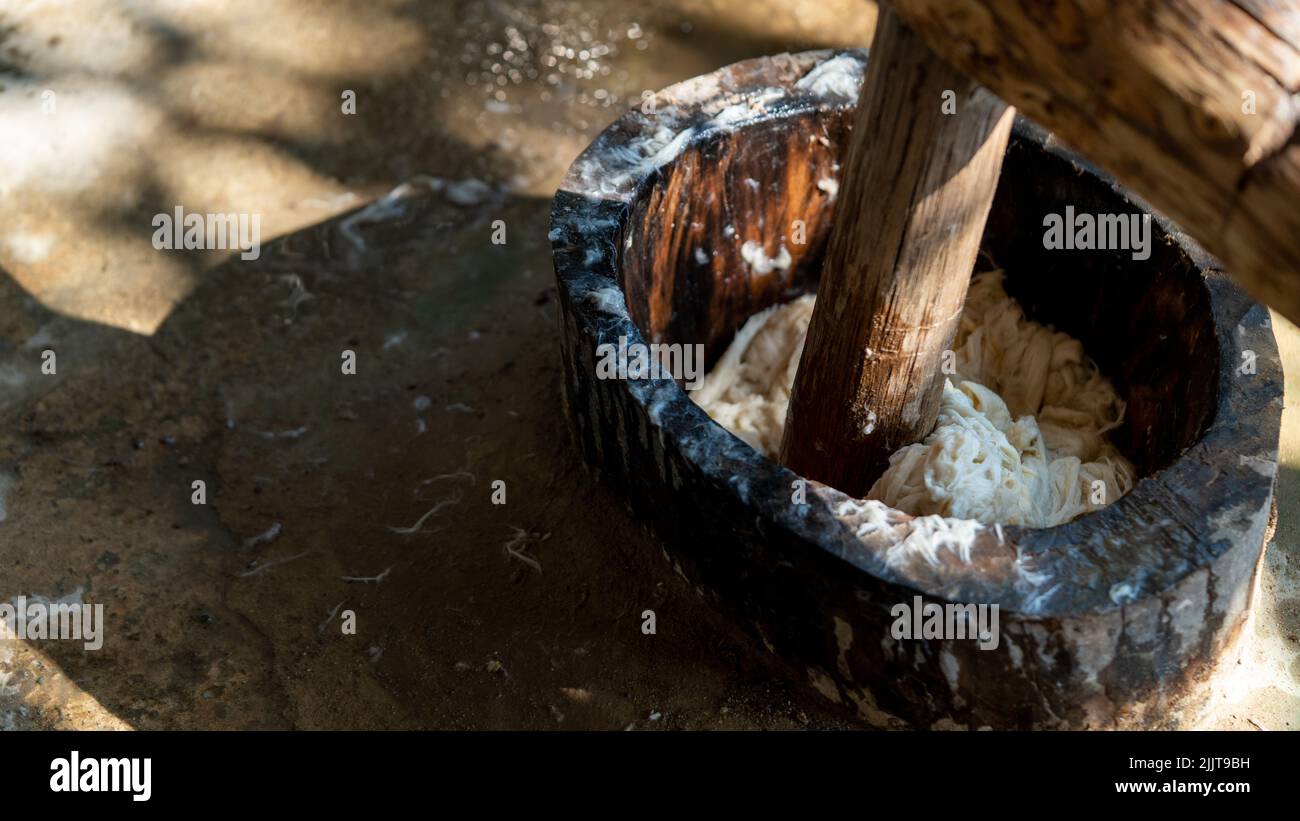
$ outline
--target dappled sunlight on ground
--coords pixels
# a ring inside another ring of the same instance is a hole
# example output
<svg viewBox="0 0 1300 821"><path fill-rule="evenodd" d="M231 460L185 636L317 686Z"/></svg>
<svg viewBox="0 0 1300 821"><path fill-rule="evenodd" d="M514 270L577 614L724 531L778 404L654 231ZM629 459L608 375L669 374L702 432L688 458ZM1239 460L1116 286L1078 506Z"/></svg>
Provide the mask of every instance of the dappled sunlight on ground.
<svg viewBox="0 0 1300 821"><path fill-rule="evenodd" d="M156 252L151 243L151 217L180 205L190 212L260 213L264 239L321 219L330 209L295 210L295 204L311 196L328 203L350 187L294 154L293 148L348 140L339 99L344 86L376 83L410 69L427 51L426 36L415 22L370 3L258 2L105 2L33 3L5 15L4 49L15 58L17 77L5 77L0 98L0 140L8 149L0 159L0 263L35 296L67 315L150 334L192 287L196 273L227 256L222 252L185 255Z"/></svg>
<svg viewBox="0 0 1300 821"><path fill-rule="evenodd" d="M647 89L800 39L862 43L872 29L873 9L860 3L750 3L739 18L729 3L643 4L548 2L516 8L510 4L276 0L81 1L31 3L0 13L0 46L12 71L0 74L0 143L9 148L0 159L0 265L47 305L69 315L149 335L192 287L199 273L228 256L223 250L155 253L150 218L180 205L189 213L259 213L263 240L302 227L377 196L407 177L430 171L421 154L454 140L463 155L486 152L511 156L513 169L500 169L519 192L549 197L562 170L596 131ZM341 95L349 89L357 94L356 115L344 114ZM732 54L701 50L701 35L712 45L730 44ZM486 172L466 161L464 173Z"/></svg>

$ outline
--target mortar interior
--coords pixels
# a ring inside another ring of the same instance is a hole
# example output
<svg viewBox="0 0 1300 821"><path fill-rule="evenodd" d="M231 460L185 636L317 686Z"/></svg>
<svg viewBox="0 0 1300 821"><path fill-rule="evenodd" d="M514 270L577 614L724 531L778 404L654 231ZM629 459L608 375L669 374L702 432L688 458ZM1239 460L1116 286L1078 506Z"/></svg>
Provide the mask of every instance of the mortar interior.
<svg viewBox="0 0 1300 821"><path fill-rule="evenodd" d="M1128 404L1124 424L1110 435L1143 477L1167 466L1201 437L1214 417L1219 365L1209 291L1196 264L1156 219L1151 222L1150 259L1136 261L1128 250L1054 250L1043 247L1043 218L1048 213L1128 214L1146 212L1107 180L1048 147L1031 128L1019 123L1009 146L981 247L981 266L1005 269L1007 288L1030 317L1079 338ZM703 135L647 180L632 203L618 270L631 317L648 343L703 343L708 368L715 364L744 320L761 309L816 289L836 197L818 181L837 180L850 116L841 110L789 114ZM741 256L746 242L758 243L769 258L784 247L792 257L790 267L760 273ZM795 242L801 220L805 243Z"/></svg>

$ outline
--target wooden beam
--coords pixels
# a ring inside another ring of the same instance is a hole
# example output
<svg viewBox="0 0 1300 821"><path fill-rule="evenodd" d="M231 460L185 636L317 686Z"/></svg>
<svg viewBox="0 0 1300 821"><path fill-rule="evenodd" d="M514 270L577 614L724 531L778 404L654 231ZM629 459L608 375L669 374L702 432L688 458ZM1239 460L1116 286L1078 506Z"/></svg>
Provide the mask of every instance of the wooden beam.
<svg viewBox="0 0 1300 821"><path fill-rule="evenodd" d="M794 471L855 495L863 495L899 446L922 439L935 425L943 379L941 356L952 344L1009 136L1014 112L975 82L937 58L886 6L881 12L867 66L816 303L791 400L780 460Z"/></svg>
<svg viewBox="0 0 1300 821"><path fill-rule="evenodd" d="M1127 185L1222 260L1248 292L1300 323L1300 78L1300 3L1257 0L1092 0L1072 2L999 2L995 0L896 0L895 10L938 53Z"/></svg>

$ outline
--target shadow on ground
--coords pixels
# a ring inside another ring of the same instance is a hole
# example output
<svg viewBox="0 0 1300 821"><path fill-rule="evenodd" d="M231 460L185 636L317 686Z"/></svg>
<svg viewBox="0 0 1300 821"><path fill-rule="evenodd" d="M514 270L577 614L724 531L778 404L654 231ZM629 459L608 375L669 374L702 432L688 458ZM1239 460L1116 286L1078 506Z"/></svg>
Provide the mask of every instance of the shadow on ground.
<svg viewBox="0 0 1300 821"><path fill-rule="evenodd" d="M5 280L7 303L27 306L5 326L7 366L23 374L26 396L9 406L0 450L8 475L5 589L106 604L107 636L103 649L89 653L73 642L46 642L8 677L10 726L112 726L110 715L135 728L734 727L823 725L836 722L747 662L745 648L666 566L652 542L575 459L560 408L552 274L545 239L549 202L514 196L468 210L428 196L409 200L395 221L356 226L364 251L331 222L278 239L256 263L231 263L213 270L151 338L52 315ZM94 701L68 716L68 684ZM55 350L59 374L41 376L39 353ZM657 635L642 634L640 613L656 610ZM206 482L207 504L192 504L193 481ZM506 223L506 245L490 242L495 219ZM343 351L356 352L356 375L343 374ZM491 503L495 480L505 482L506 504ZM343 635L344 612L355 612L356 635Z"/></svg>

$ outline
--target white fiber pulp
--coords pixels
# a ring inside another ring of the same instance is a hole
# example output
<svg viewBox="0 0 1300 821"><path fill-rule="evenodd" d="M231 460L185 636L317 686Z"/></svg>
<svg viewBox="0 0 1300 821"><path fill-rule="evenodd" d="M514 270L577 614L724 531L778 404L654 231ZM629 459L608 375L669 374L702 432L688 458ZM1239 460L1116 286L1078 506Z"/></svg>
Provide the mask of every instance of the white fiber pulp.
<svg viewBox="0 0 1300 821"><path fill-rule="evenodd" d="M993 524L1051 527L1115 501L1134 485L1134 468L1105 435L1121 424L1125 405L1076 339L1026 318L1019 304L1004 291L1001 271L978 274L972 281L955 343L955 374L945 381L937 426L923 442L903 447L890 456L890 466L865 497L914 515L938 515ZM770 458L777 458L790 397L815 299L810 295L763 311L748 320L699 390L689 394L714 420Z"/></svg>

